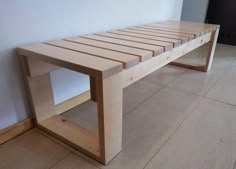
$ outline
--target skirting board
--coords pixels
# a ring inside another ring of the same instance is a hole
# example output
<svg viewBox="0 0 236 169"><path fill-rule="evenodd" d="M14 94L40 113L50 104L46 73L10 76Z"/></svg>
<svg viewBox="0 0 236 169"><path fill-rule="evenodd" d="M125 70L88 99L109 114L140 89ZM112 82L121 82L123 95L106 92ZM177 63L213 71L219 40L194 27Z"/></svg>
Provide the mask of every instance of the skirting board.
<svg viewBox="0 0 236 169"><path fill-rule="evenodd" d="M34 127L34 124L32 118L27 118L29 119L26 119L9 127L4 129L0 131L0 144L2 144L19 135L29 130Z"/></svg>
<svg viewBox="0 0 236 169"><path fill-rule="evenodd" d="M86 92L81 94L66 101L59 104L55 106L56 112L58 115L63 113L77 106L90 99L91 97L90 91L88 91Z"/></svg>

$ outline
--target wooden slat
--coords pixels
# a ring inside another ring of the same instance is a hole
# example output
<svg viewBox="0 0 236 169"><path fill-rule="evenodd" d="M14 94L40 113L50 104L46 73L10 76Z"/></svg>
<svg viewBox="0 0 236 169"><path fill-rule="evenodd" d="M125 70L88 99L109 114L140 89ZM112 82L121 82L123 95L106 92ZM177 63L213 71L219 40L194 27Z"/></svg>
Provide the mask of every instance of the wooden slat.
<svg viewBox="0 0 236 169"><path fill-rule="evenodd" d="M148 30L144 28L134 27L128 29L143 31L144 32L148 32L149 34L149 32L157 34L155 35L157 36L164 37L172 39L179 39L183 41L184 41L188 42L186 41L191 40L194 38L192 37L193 38L186 36L180 35L176 35L164 34L157 31Z"/></svg>
<svg viewBox="0 0 236 169"><path fill-rule="evenodd" d="M169 28L173 29L171 28L176 29L183 29L187 30L196 31L203 32L203 34L207 33L211 31L210 29L201 28L197 28L185 26L171 25L166 24L162 23L156 23L154 24L149 25L151 26L155 26L167 28Z"/></svg>
<svg viewBox="0 0 236 169"><path fill-rule="evenodd" d="M63 117L56 115L50 118L43 121L39 123L39 125L49 130L55 134L57 136L61 138L66 139L71 143L80 147L87 151L87 152L97 156L98 158L100 154L99 145L99 139L97 134L84 128L83 128L77 124L74 123L64 117Z"/></svg>
<svg viewBox="0 0 236 169"><path fill-rule="evenodd" d="M151 58L152 56L152 52L148 50L137 49L137 48L123 46L109 43L105 42L98 41L90 39L85 39L87 38L78 37L80 38L70 38L64 39L71 42L72 42L84 44L92 46L97 47L104 49L106 49L123 53L132 54L138 56L140 59L140 61L144 61Z"/></svg>
<svg viewBox="0 0 236 169"><path fill-rule="evenodd" d="M105 78L115 74L121 71L122 71L122 65L121 63L93 56L64 49L52 46L45 44L37 44L35 45L22 47L18 48L18 51L20 55L37 58L47 62L71 69L77 71L94 76L103 76L103 78Z"/></svg>
<svg viewBox="0 0 236 169"><path fill-rule="evenodd" d="M150 35L156 37L162 37L164 36L158 35L156 33L144 31L136 29L123 29L123 31L134 33L145 35ZM188 38L184 38L184 40L180 39L170 38L168 39L180 40L181 42L181 44L188 42Z"/></svg>
<svg viewBox="0 0 236 169"><path fill-rule="evenodd" d="M132 37L125 35L116 34L114 30L114 34L113 32L107 33L101 33L97 34L100 35L108 37L115 38L123 40L127 40L128 41L141 43L153 45L161 47L164 47L164 51L167 51L173 48L173 44L169 42L158 41L145 39L136 37Z"/></svg>
<svg viewBox="0 0 236 169"><path fill-rule="evenodd" d="M138 28L140 28L144 29L148 31L153 31L158 33L172 35L176 35L186 37L190 38L188 39L191 40L195 38L195 36L192 32L191 34L187 33L175 32L171 32L160 30L155 30L154 28L154 30L150 28L143 26L138 26Z"/></svg>
<svg viewBox="0 0 236 169"><path fill-rule="evenodd" d="M106 37L95 35L87 35L89 36L84 36L84 38L87 38L100 41L105 42L111 43L114 44L118 44L123 46L134 47L139 49L148 50L153 52L153 56L159 55L160 54L164 52L164 48L162 47L158 47L153 45L149 45L140 43L127 41L123 40L117 39Z"/></svg>
<svg viewBox="0 0 236 169"><path fill-rule="evenodd" d="M198 37L202 34L200 32L192 31L185 30L177 29L164 28L160 27L161 28L151 26L149 25L144 25L140 27L150 28L148 29L150 29L163 31L173 33L177 33L175 32L179 33L194 34L196 39Z"/></svg>
<svg viewBox="0 0 236 169"><path fill-rule="evenodd" d="M66 49L75 51L80 52L98 57L104 58L110 60L117 61L122 63L124 68L129 68L139 63L139 57L137 56L126 54L118 52L105 49L103 49L86 45L82 44L75 43L67 41L61 40L57 40L59 41L55 41L47 42L47 44L52 45L59 47L65 48Z"/></svg>
<svg viewBox="0 0 236 169"><path fill-rule="evenodd" d="M181 45L181 40L173 39L166 38L162 37L156 37L149 35L144 35L142 34L129 32L121 30L117 30L119 31L114 31L112 32L117 34L124 35L125 35L133 37L137 37L145 39L160 41L172 43L173 45L173 47L177 47L177 46Z"/></svg>
<svg viewBox="0 0 236 169"><path fill-rule="evenodd" d="M219 29L219 25L211 24L200 23L192 22L183 21L179 22L175 21L168 21L164 23L168 24L183 25L194 27L207 28L211 28L213 31L217 29L218 27Z"/></svg>

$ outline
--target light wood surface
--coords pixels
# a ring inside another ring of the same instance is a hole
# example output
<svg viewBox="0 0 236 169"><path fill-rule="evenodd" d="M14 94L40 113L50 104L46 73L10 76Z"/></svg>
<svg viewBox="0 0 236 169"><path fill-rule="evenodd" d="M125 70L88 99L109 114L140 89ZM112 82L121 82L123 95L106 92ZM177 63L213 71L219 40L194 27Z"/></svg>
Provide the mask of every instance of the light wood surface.
<svg viewBox="0 0 236 169"><path fill-rule="evenodd" d="M153 45L149 45L140 43L127 41L118 39L110 38L111 37L106 37L95 35L90 35L85 37L87 38L100 41L107 42L114 44L117 44L123 46L133 47L139 49L151 51L153 52L153 56L155 56L159 54L164 52L164 48L162 47L158 47Z"/></svg>
<svg viewBox="0 0 236 169"><path fill-rule="evenodd" d="M124 35L116 34L112 32L110 33L101 33L97 34L102 36L114 38L128 41L141 43L145 44L154 45L160 47L164 47L164 51L167 51L173 48L173 47L172 43L168 42L158 41L150 40L136 37L132 37Z"/></svg>
<svg viewBox="0 0 236 169"><path fill-rule="evenodd" d="M138 56L131 55L118 52L105 49L98 48L82 44L74 43L66 41L60 40L57 41L47 42L47 44L62 48L90 55L107 59L108 60L116 61L122 63L125 69L133 66L139 62L138 57Z"/></svg>
<svg viewBox="0 0 236 169"><path fill-rule="evenodd" d="M34 124L32 118L27 118L29 119L26 119L11 126L2 130L0 130L0 144L2 144L14 138L19 135L20 135L29 130L33 128L34 126Z"/></svg>
<svg viewBox="0 0 236 169"><path fill-rule="evenodd" d="M98 157L100 156L99 146L99 142L98 135L95 133L84 128L83 128L77 124L74 123L64 117L63 117L56 115L40 122L39 125L49 130L59 137L61 137L69 141L73 144L78 146L78 145L82 147L83 149L84 150L89 152L87 153L90 153Z"/></svg>
<svg viewBox="0 0 236 169"><path fill-rule="evenodd" d="M77 43L85 44L91 46L97 47L105 49L110 49L108 50L116 51L121 53L130 54L140 57L140 61L144 61L152 57L152 52L147 50L144 50L136 48L123 46L109 43L110 42L104 42L88 39L80 37L81 38L69 38L65 39L65 40Z"/></svg>
<svg viewBox="0 0 236 169"><path fill-rule="evenodd" d="M101 75L105 78L105 77L110 76L119 72L122 70L122 64L118 62L113 61L97 57L92 56L87 54L80 53L73 51L68 50L61 48L56 47L45 44L39 44L35 45L29 46L19 48L18 51L20 55L28 56L30 57L39 59L49 63L57 65L68 68L73 70L78 71L96 76Z"/></svg>
<svg viewBox="0 0 236 169"><path fill-rule="evenodd" d="M173 39L171 39L163 37L156 37L148 35L145 35L137 33L133 33L128 31L123 30L119 30L117 31L113 31L113 33L120 34L120 35L124 35L132 37L138 37L140 38L152 40L164 42L168 42L173 44L173 47L177 47L177 46L181 45L181 40Z"/></svg>

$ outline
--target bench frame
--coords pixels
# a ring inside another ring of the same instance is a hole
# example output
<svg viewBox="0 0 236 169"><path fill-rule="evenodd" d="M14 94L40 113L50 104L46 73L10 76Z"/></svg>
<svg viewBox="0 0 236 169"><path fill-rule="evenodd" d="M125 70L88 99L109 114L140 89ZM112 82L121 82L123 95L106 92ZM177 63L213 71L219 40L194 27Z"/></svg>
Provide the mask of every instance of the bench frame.
<svg viewBox="0 0 236 169"><path fill-rule="evenodd" d="M219 29L219 28L173 49L134 66L129 69L124 70L119 73L106 78L100 75L94 75L89 72L85 73L90 76L91 99L97 102L98 118L98 134L81 127L78 125L71 122L63 117L57 115L53 95L50 76L50 72L59 68L60 67L71 69L67 64L60 63L60 65L55 62L55 65L30 57L19 54L24 76L31 107L37 127L53 135L91 157L104 164L106 164L114 158L122 149L122 110L123 88L129 85L162 67L168 64L172 64L178 66L206 72L210 70L215 50ZM175 60L189 52L205 44L210 42L208 56L207 54L205 65L197 66L173 62Z"/></svg>

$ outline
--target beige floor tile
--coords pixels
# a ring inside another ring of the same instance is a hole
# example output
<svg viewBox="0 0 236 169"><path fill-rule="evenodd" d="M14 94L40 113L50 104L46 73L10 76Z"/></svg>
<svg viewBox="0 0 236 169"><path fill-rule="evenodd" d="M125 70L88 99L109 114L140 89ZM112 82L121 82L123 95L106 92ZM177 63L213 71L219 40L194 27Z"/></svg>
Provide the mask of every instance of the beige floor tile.
<svg viewBox="0 0 236 169"><path fill-rule="evenodd" d="M124 116L123 123L123 150L118 154L116 158L111 161L107 166L104 166L91 160L91 161L100 168L109 169L142 169L151 158L161 146L174 131L177 127L183 120L186 116L199 101L201 97L184 92L168 88L162 88L159 92L149 99Z"/></svg>
<svg viewBox="0 0 236 169"><path fill-rule="evenodd" d="M66 157L70 152L66 149L41 134L37 129L34 129L20 136L15 139L8 142L7 143L0 146L0 169L46 169L57 163Z"/></svg>
<svg viewBox="0 0 236 169"><path fill-rule="evenodd" d="M213 85L220 76L222 73L218 71L210 71L206 73L204 72L197 71L191 70L187 70L187 71L183 73L180 77L175 80L175 81L168 83L168 86L175 89L179 89L187 91L197 95L204 96L207 92Z"/></svg>
<svg viewBox="0 0 236 169"><path fill-rule="evenodd" d="M231 69L225 72L212 88L207 94L206 97L217 100L235 105L236 105L236 64L234 64L231 68Z"/></svg>
<svg viewBox="0 0 236 169"><path fill-rule="evenodd" d="M159 84L155 84L151 83L148 81L141 80L127 87L123 90L123 113L125 114L136 107L137 106L148 98L149 98L157 92L162 86Z"/></svg>
<svg viewBox="0 0 236 169"><path fill-rule="evenodd" d="M180 127L156 155L148 165L145 169L233 169L236 158L236 107L231 106L220 102L204 99L194 110L183 123Z"/></svg>
<svg viewBox="0 0 236 169"><path fill-rule="evenodd" d="M50 169L98 169L98 168L92 165L86 161L82 159L78 156L74 154L70 154L70 155L60 162Z"/></svg>
<svg viewBox="0 0 236 169"><path fill-rule="evenodd" d="M165 85L170 82L176 79L177 78L187 70L187 69L175 66L169 65L166 66L154 72L140 80L141 81L147 82L158 85Z"/></svg>

